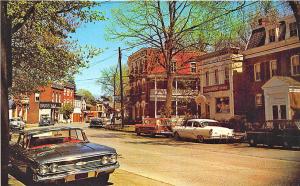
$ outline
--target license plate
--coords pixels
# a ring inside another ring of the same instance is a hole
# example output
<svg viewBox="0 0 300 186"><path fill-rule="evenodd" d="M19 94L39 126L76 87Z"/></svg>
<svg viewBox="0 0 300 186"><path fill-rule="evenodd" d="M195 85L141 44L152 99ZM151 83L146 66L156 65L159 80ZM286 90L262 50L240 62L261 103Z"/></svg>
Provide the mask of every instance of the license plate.
<svg viewBox="0 0 300 186"><path fill-rule="evenodd" d="M65 181L66 182L78 180L87 178L96 177L96 172L94 171L91 172L78 174L75 174L66 176Z"/></svg>

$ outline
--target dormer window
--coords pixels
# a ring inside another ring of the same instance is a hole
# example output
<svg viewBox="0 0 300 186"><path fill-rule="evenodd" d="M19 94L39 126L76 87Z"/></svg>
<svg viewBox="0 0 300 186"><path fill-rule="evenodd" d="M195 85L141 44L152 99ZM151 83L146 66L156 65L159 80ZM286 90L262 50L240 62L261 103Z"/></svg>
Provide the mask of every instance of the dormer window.
<svg viewBox="0 0 300 186"><path fill-rule="evenodd" d="M290 37L297 36L297 26L296 22L291 23L289 25L290 33Z"/></svg>
<svg viewBox="0 0 300 186"><path fill-rule="evenodd" d="M286 25L284 21L280 22L279 30L279 34L278 41L280 41L285 40L286 30Z"/></svg>
<svg viewBox="0 0 300 186"><path fill-rule="evenodd" d="M269 31L269 42L272 43L270 42L275 42L275 28L270 30Z"/></svg>

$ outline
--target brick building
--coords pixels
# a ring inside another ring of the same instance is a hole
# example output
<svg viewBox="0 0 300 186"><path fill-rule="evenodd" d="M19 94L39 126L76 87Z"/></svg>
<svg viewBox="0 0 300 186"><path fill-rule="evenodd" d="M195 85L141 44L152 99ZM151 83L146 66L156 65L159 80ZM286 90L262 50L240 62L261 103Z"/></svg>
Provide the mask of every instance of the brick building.
<svg viewBox="0 0 300 186"><path fill-rule="evenodd" d="M148 48L144 48L131 55L128 59L129 77L130 91L129 102L126 109L128 113L129 120L135 122L139 121L144 117L160 117L166 100L166 86L167 88L166 69L158 63L163 63L162 56L158 49ZM171 68L174 73L172 104L172 114L174 117L179 116L184 116L188 112L194 115L198 115L198 108L193 99L199 92L199 78L194 75L196 72L196 64L193 62L188 62L191 58L200 55L195 52L183 52L177 54L173 59Z"/></svg>
<svg viewBox="0 0 300 186"><path fill-rule="evenodd" d="M278 119L294 119L300 108L300 98L299 94L300 90L300 66L299 62L300 48L300 44L298 36L299 32L297 29L296 22L294 16L288 16L279 20L276 24L269 22L265 19L261 19L257 28L253 29L250 39L244 52L244 66L245 84L249 89L247 92L247 98L248 100L245 105L247 109L247 115L249 120L256 121L260 121Z"/></svg>
<svg viewBox="0 0 300 186"><path fill-rule="evenodd" d="M200 57L196 58L198 71L200 75L200 83L201 81L200 92L201 94L199 104L201 104L201 118L209 118L219 120L228 120L238 115L240 116L246 114L243 107L245 95L245 87L243 84L243 77L242 75L243 71L242 66L243 56L239 52L239 48L225 48L221 50L202 55Z"/></svg>

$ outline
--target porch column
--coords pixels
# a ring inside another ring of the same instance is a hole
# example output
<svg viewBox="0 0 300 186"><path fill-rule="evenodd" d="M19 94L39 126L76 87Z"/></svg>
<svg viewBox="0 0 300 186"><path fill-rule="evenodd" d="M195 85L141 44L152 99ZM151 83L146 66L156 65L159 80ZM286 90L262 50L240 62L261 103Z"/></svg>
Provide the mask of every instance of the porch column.
<svg viewBox="0 0 300 186"><path fill-rule="evenodd" d="M157 118L157 80L155 76L155 118Z"/></svg>

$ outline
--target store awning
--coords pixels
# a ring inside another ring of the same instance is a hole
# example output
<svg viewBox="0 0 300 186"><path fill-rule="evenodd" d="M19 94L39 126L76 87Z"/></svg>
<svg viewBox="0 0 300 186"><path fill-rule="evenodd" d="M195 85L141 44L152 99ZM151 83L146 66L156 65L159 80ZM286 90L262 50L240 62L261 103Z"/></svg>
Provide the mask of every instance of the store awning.
<svg viewBox="0 0 300 186"><path fill-rule="evenodd" d="M300 109L300 92L289 92L290 104L290 106L293 110Z"/></svg>

